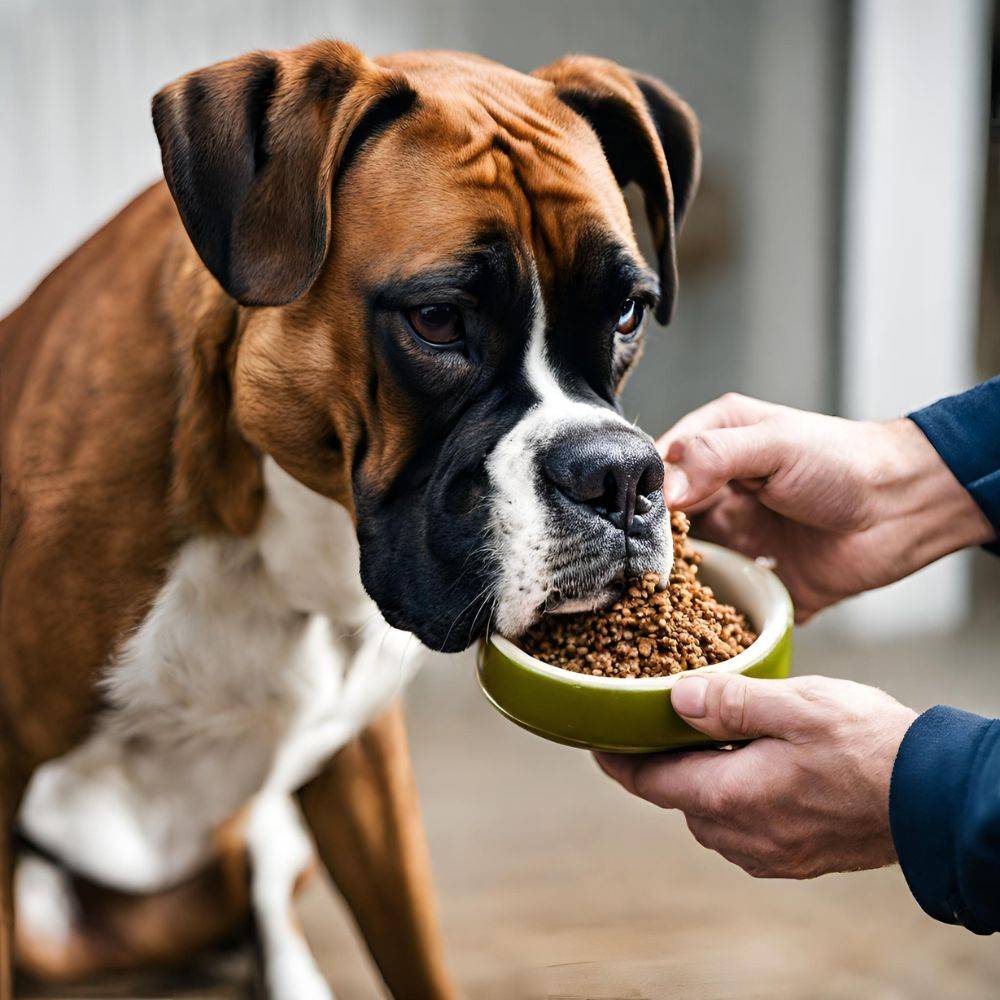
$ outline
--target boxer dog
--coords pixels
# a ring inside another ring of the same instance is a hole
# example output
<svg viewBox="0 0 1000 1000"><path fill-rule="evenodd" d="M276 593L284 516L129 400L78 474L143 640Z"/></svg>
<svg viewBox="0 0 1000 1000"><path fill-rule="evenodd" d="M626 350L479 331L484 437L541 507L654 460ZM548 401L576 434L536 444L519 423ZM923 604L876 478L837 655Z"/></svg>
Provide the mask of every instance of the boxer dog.
<svg viewBox="0 0 1000 1000"><path fill-rule="evenodd" d="M650 439L622 417L616 395L641 352L646 313L668 322L677 292L675 237L699 179L697 125L689 108L664 84L596 57L570 56L527 76L473 55L426 51L370 60L346 43L320 41L286 52L258 52L182 76L152 100L166 183L148 189L59 266L2 325L2 645L0 649L0 967L0 997L9 1000L13 941L27 970L57 979L185 959L256 917L272 997L306 1000L330 995L289 915L293 887L311 854L298 815L350 907L393 996L451 997L435 925L426 853L396 697L413 669L418 645L457 652L493 628L515 636L543 612L592 608L607 601L627 574L669 570L671 550L659 458ZM621 190L629 181L641 188L656 250L655 270L641 258ZM14 876L12 829L29 845Z"/></svg>

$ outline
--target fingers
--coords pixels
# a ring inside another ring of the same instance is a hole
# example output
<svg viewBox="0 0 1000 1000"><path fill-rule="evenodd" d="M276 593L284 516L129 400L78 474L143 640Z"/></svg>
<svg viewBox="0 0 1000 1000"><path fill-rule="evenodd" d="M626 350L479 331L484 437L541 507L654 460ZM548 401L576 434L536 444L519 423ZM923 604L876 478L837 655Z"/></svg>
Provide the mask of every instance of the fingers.
<svg viewBox="0 0 1000 1000"><path fill-rule="evenodd" d="M713 816L721 807L719 788L724 766L730 754L725 751L696 750L643 755L594 754L601 768L628 791L660 807Z"/></svg>
<svg viewBox="0 0 1000 1000"><path fill-rule="evenodd" d="M709 818L689 815L685 817L689 830L700 845L719 854L726 860L742 869L754 878L807 878L822 873L813 865L803 864L805 860L786 850L784 837L775 837L767 829L744 830L732 828Z"/></svg>
<svg viewBox="0 0 1000 1000"><path fill-rule="evenodd" d="M697 534L699 538L717 542L753 558L761 555L776 556L775 544L780 518L756 499L727 487L722 492L712 495L718 499L703 510L690 512L696 517Z"/></svg>
<svg viewBox="0 0 1000 1000"><path fill-rule="evenodd" d="M691 436L707 430L744 425L757 422L778 408L775 405L736 393L728 393L692 411L682 418L656 442L661 454L667 461L672 461L668 453L672 443L678 439Z"/></svg>
<svg viewBox="0 0 1000 1000"><path fill-rule="evenodd" d="M758 874L759 868L757 860L747 848L745 836L709 818L695 815L686 815L685 819L689 830L697 842L703 847L719 854L726 860L754 876Z"/></svg>
<svg viewBox="0 0 1000 1000"><path fill-rule="evenodd" d="M668 451L669 465L665 476L664 495L668 506L684 509L701 503L732 481L747 481L757 488L789 461L788 447L778 432L775 422L763 419L755 424L704 431L673 440Z"/></svg>
<svg viewBox="0 0 1000 1000"><path fill-rule="evenodd" d="M773 404L734 393L728 393L686 415L658 440L657 445L668 466L664 494L669 506L681 506L691 514L710 507L723 496L727 478L719 479L715 490L697 487L697 497L688 497L691 481L691 471L685 465L686 442L713 431L750 426L760 422L780 408Z"/></svg>
<svg viewBox="0 0 1000 1000"><path fill-rule="evenodd" d="M695 516L700 515L707 511L711 511L719 505L725 503L733 494L733 490L730 484L726 486L695 503L685 505L685 512L690 516ZM668 471L667 475L669 475L669 466Z"/></svg>
<svg viewBox="0 0 1000 1000"><path fill-rule="evenodd" d="M769 736L794 741L817 723L815 702L807 696L809 690L801 678L786 680L766 680L747 677L740 674L712 673L681 678L672 689L671 700L673 707L689 725L721 741Z"/></svg>
<svg viewBox="0 0 1000 1000"><path fill-rule="evenodd" d="M801 624L809 620L817 611L834 602L842 595L819 590L814 580L818 573L802 555L805 551L814 563L833 562L827 556L821 540L810 541L804 534L791 535L783 518L751 497L729 490L724 490L717 501L694 518L693 532L698 538L717 543L755 559L763 556L774 560L772 567L788 589L794 603L796 624Z"/></svg>

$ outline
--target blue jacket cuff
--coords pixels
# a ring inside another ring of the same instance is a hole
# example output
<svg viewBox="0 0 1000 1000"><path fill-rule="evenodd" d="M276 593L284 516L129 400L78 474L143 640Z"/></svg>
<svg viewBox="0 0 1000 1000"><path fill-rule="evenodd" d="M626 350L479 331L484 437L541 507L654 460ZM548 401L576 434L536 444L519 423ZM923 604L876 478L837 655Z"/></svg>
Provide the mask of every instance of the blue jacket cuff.
<svg viewBox="0 0 1000 1000"><path fill-rule="evenodd" d="M894 766L890 788L890 827L900 865L910 890L924 911L940 921L960 924L981 935L1000 929L1000 785L994 786L1000 773L1000 722L944 706L936 706L914 721L901 743Z"/></svg>

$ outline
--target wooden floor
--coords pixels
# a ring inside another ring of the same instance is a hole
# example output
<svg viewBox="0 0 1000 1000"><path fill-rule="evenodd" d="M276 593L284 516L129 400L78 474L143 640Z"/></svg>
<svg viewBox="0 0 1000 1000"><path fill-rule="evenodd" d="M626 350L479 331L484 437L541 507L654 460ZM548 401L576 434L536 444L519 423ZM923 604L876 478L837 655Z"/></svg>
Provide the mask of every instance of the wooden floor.
<svg viewBox="0 0 1000 1000"><path fill-rule="evenodd" d="M54 987L22 980L18 984L16 997L37 1000L131 1000L263 1000L257 987L256 967L252 948L248 946L224 955L204 956L193 969L178 972L108 977L100 981L71 987Z"/></svg>
<svg viewBox="0 0 1000 1000"><path fill-rule="evenodd" d="M996 941L936 923L918 911L897 869L822 878L808 883L755 881L695 844L681 818L630 798L601 775L587 754L546 743L508 724L489 707L476 688L470 660L439 659L422 672L410 692L411 735L435 864L451 964L468 1000L590 1000L674 998L934 1000L1000 996L1000 949ZM813 627L800 631L795 671L839 673L882 686L919 709L940 701L1000 715L1000 623L995 612L961 637L853 648ZM326 884L317 880L300 900L307 933L340 1000L367 1000L384 996L349 920ZM162 982L158 992L74 992L47 996L244 997L248 970L236 963L217 984Z"/></svg>
<svg viewBox="0 0 1000 1000"><path fill-rule="evenodd" d="M919 911L897 868L796 882L754 880L694 843L681 817L631 798L599 772L588 754L547 743L506 722L481 698L470 666L438 661L420 676L410 694L411 736L432 848L452 966L470 1000L657 998L767 998L771 1000L929 1000L1000 997L1000 944L936 922ZM795 672L841 674L882 687L919 709L941 702L1000 716L1000 617L995 610L964 636L854 648L812 626L799 632ZM369 1000L380 995L353 934L334 901L316 885L305 898L307 926L340 1000Z"/></svg>

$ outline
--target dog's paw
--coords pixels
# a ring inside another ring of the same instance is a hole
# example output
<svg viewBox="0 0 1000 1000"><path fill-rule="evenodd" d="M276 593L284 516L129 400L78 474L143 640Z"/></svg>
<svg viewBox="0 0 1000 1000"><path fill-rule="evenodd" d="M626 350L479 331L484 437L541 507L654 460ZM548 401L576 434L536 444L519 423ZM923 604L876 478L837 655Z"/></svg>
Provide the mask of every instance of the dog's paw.
<svg viewBox="0 0 1000 1000"><path fill-rule="evenodd" d="M311 958L298 953L289 953L283 956L277 956L269 962L267 973L269 1000L335 1000L334 994L320 971Z"/></svg>

